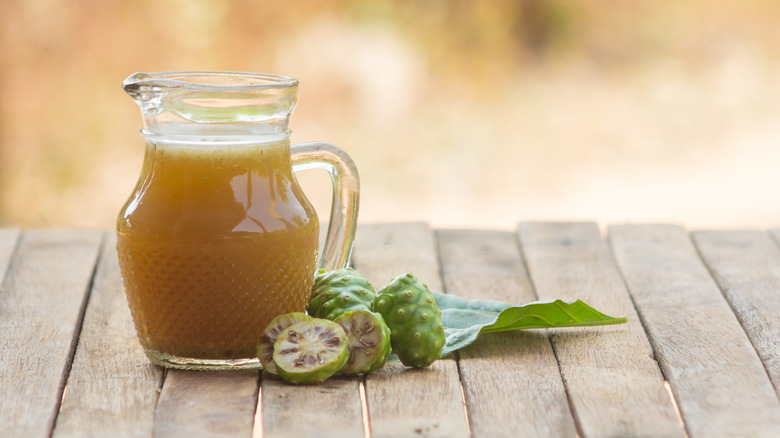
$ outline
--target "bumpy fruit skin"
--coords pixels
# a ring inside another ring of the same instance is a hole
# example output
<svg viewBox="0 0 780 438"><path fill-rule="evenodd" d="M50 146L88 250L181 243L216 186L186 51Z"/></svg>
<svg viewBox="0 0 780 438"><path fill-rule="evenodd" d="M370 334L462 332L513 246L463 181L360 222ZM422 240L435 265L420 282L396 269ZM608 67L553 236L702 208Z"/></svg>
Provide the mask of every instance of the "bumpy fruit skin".
<svg viewBox="0 0 780 438"><path fill-rule="evenodd" d="M349 311L360 309L371 310L371 306L376 294L374 288L364 276L352 268L345 268L328 271L320 271L315 277L311 295L308 306L308 312L311 316L332 320Z"/></svg>
<svg viewBox="0 0 780 438"><path fill-rule="evenodd" d="M313 384L320 383L340 370L348 360L349 354L347 347L347 335L341 326L329 320L310 318L286 328L278 337L274 346L273 360L276 366L278 373L285 381L296 384Z"/></svg>
<svg viewBox="0 0 780 438"><path fill-rule="evenodd" d="M440 358L445 341L444 328L441 319L441 313L431 292L419 279L410 273L396 277L389 285L379 291L373 305L373 310L381 314L390 330L392 349L404 365L421 368L428 366L436 360Z"/></svg>
<svg viewBox="0 0 780 438"><path fill-rule="evenodd" d="M310 318L311 317L301 312L294 312L286 314L280 315L271 320L262 333L257 346L257 356L263 367L266 371L274 375L278 374L276 367L273 360L274 345L280 333L290 326Z"/></svg>
<svg viewBox="0 0 780 438"><path fill-rule="evenodd" d="M387 360L388 356L391 352L390 331L383 318L380 314L362 309L358 309L341 315L333 321L345 329L348 340L349 359L340 372L347 375L364 373L369 374L383 367Z"/></svg>

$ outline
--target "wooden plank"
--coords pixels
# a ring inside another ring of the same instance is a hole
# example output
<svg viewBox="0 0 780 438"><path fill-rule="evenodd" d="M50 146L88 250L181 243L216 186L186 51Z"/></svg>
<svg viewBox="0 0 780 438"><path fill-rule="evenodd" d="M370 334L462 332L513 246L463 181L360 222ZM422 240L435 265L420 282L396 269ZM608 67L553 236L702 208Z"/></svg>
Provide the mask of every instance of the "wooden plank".
<svg viewBox="0 0 780 438"><path fill-rule="evenodd" d="M285 382L278 377L263 371L262 378L262 388L258 405L258 420L255 426L256 434L265 438L297 438L304 437L337 438L364 437L363 409L360 393L359 377L336 375L317 385L294 385ZM326 228L322 228L320 238L321 245L326 235Z"/></svg>
<svg viewBox="0 0 780 438"><path fill-rule="evenodd" d="M55 437L105 436L120 437L152 436L155 406L157 402L163 374L162 368L154 365L146 358L138 341L125 296L117 260L115 232L106 235L72 367L54 432Z"/></svg>
<svg viewBox="0 0 780 438"><path fill-rule="evenodd" d="M462 393L456 361L450 358L436 361L432 366L424 369L405 368L400 362L388 363L383 369L366 377L365 384L371 434L373 438L406 436L455 437L469 437L469 429L462 398ZM432 231L423 223L404 224L381 224L361 225L358 230L353 256L353 266L367 276L377 289L389 283L393 277L411 271L433 289L441 291L442 287Z"/></svg>
<svg viewBox="0 0 780 438"><path fill-rule="evenodd" d="M277 376L262 372L262 388L258 406L258 422L255 426L256 434L266 438L297 438L304 437L337 438L364 437L363 408L360 393L360 379L356 376L336 375L317 385L295 385L287 383ZM324 230L320 237L325 236Z"/></svg>
<svg viewBox="0 0 780 438"><path fill-rule="evenodd" d="M618 270L598 227L593 223L522 223L519 227L519 236L532 282L540 299L582 300L607 314L628 317L628 324L587 328L550 330L550 335L581 435L588 436L683 436L683 431L664 386L664 379L653 357L653 352Z"/></svg>
<svg viewBox="0 0 780 438"><path fill-rule="evenodd" d="M297 386L285 383L275 376L263 373L262 400L263 438L289 438L312 437L328 438L347 437L364 437L364 429L358 377L335 376L318 385Z"/></svg>
<svg viewBox="0 0 780 438"><path fill-rule="evenodd" d="M558 366L550 341L544 331L517 331L482 335L471 346L458 351L460 372L463 383L471 430L473 437L517 437L520 430L524 436L542 437L576 436L575 426ZM520 304L536 300L514 235L510 232L465 230L439 230L436 234L441 261L442 275L446 292L470 299L488 299Z"/></svg>
<svg viewBox="0 0 780 438"><path fill-rule="evenodd" d="M23 234L16 254L10 265L0 297L0 421L4 436L49 437L57 415L65 381L75 345L74 339L80 326L84 302L93 274L102 236L98 232L61 230L34 230Z"/></svg>
<svg viewBox="0 0 780 438"><path fill-rule="evenodd" d="M0 285L2 285L6 273L20 235L20 230L13 228L0 228Z"/></svg>
<svg viewBox="0 0 780 438"><path fill-rule="evenodd" d="M698 231L691 234L701 255L741 324L762 361L774 386L776 392L780 397L780 292L780 249L768 233L761 231Z"/></svg>
<svg viewBox="0 0 780 438"><path fill-rule="evenodd" d="M215 372L191 371L168 369L156 411L153 435L157 437L251 437L253 433L253 423L257 400L259 374L256 370Z"/></svg>
<svg viewBox="0 0 780 438"><path fill-rule="evenodd" d="M724 297L699 257L688 235L682 227L669 225L625 225L609 227L610 240L617 260L652 343L660 365L670 384L690 437L747 436L776 436L780 430L780 404L761 362Z"/></svg>

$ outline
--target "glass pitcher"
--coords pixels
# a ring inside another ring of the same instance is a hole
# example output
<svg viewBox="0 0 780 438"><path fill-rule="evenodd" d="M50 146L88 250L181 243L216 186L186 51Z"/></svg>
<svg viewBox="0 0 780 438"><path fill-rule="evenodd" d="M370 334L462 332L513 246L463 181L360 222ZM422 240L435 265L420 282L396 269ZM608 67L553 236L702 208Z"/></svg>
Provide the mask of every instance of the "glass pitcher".
<svg viewBox="0 0 780 438"><path fill-rule="evenodd" d="M351 159L340 148L323 142L290 146L288 121L297 101L297 79L273 75L231 72L134 73L123 82L123 89L141 106L146 152L139 181L117 219L117 250L125 289L139 340L150 360L162 366L189 369L215 369L260 368L255 348L264 327L277 315L305 309L316 268L335 269L348 265L356 225L359 191L358 173ZM320 256L318 216L297 183L292 171L315 167L328 170L334 187L330 221L323 250Z"/></svg>

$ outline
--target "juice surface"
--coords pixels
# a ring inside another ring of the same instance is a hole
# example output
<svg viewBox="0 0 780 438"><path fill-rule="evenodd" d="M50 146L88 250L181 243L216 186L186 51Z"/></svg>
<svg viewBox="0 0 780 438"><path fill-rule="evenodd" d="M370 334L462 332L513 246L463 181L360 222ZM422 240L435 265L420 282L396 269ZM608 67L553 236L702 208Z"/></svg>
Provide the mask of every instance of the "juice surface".
<svg viewBox="0 0 780 438"><path fill-rule="evenodd" d="M212 146L204 145L148 145L143 172L137 187L118 219L118 253L129 304L140 340L147 352L186 358L219 359L254 358L256 345L262 330L271 319L279 314L305 310L317 261L318 225L316 214L292 177L288 141L255 145Z"/></svg>

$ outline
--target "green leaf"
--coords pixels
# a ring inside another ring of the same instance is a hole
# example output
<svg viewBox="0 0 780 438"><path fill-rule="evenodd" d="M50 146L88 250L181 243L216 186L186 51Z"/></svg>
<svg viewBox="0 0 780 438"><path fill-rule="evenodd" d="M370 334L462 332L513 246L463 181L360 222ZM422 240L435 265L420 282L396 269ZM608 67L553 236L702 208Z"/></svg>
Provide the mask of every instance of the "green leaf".
<svg viewBox="0 0 780 438"><path fill-rule="evenodd" d="M561 300L549 301L538 301L519 306L492 300L470 300L456 296L433 292L435 299L442 313L442 321L445 328L446 342L442 352L443 356L473 343L481 333L485 333L536 328L575 327L617 324L628 322L625 317L613 317L602 313L580 300L565 302Z"/></svg>

